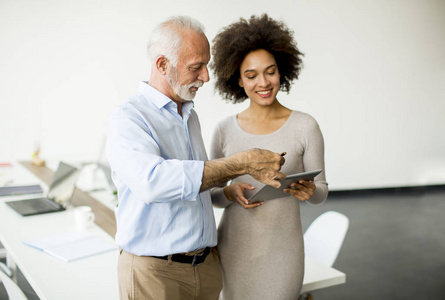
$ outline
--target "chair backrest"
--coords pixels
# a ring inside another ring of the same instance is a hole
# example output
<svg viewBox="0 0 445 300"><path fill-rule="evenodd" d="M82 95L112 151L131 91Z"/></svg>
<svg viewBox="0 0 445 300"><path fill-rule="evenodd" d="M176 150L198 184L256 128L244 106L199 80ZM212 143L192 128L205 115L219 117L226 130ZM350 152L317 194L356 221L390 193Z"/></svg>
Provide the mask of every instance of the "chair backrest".
<svg viewBox="0 0 445 300"><path fill-rule="evenodd" d="M17 284L7 275L2 271L0 269L0 285L2 282L8 295L9 299L14 300L29 300Z"/></svg>
<svg viewBox="0 0 445 300"><path fill-rule="evenodd" d="M313 221L304 233L304 241L305 255L327 266L332 266L334 263L342 246L349 224L349 219L343 214L333 211L329 211L322 214Z"/></svg>

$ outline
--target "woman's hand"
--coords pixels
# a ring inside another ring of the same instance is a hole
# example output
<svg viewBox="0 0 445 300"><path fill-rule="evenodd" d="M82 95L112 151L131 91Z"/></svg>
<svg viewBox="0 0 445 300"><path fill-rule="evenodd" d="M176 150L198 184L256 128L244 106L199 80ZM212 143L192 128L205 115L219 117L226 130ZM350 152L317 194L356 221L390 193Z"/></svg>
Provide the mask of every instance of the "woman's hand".
<svg viewBox="0 0 445 300"><path fill-rule="evenodd" d="M254 208L259 206L263 204L264 202L262 201L253 203L249 203L249 201L245 198L244 194L244 190L252 190L256 188L254 187L249 184L241 182L237 182L225 187L223 191L226 198L230 201L235 201L237 202L246 209Z"/></svg>
<svg viewBox="0 0 445 300"><path fill-rule="evenodd" d="M313 180L308 181L304 180L301 180L297 183L292 183L289 188L282 190L285 192L290 194L295 197L301 201L305 201L311 198L313 195L316 188L315 184Z"/></svg>

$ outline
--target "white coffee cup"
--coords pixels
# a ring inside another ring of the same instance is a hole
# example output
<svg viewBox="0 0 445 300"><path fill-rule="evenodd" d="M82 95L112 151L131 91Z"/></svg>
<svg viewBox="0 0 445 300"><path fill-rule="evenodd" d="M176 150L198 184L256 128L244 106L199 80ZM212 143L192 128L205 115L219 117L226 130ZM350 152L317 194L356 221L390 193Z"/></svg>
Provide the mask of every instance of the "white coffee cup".
<svg viewBox="0 0 445 300"><path fill-rule="evenodd" d="M74 216L75 220L76 228L78 231L82 231L86 229L92 225L94 221L96 215L92 212L92 208L88 206L79 206L74 209Z"/></svg>

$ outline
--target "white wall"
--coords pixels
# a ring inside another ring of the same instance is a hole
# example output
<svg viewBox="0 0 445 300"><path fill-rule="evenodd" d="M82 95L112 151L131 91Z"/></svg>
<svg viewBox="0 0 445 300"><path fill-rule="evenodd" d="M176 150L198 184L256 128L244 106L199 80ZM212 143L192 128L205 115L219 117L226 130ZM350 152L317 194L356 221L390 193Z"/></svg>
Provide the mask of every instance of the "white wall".
<svg viewBox="0 0 445 300"><path fill-rule="evenodd" d="M271 16L285 21L294 31L299 47L305 53L303 73L289 95L279 94L279 99L288 107L310 113L319 121L326 142L326 171L331 190L434 184L445 184L445 1L409 0L318 1L294 0L273 1L259 0L237 1L144 1L140 0L112 1L0 0L0 162L29 158L37 142L41 145L43 159L89 160L98 157L105 134L107 117L114 107L136 92L139 81L149 79L149 65L144 51L147 38L154 25L171 15L184 14L195 17L205 24L210 41L218 30L241 17L267 12ZM214 93L212 81L201 89L194 104L200 116L204 139L208 145L215 123L228 115L241 111L246 105L235 105L224 102Z"/></svg>

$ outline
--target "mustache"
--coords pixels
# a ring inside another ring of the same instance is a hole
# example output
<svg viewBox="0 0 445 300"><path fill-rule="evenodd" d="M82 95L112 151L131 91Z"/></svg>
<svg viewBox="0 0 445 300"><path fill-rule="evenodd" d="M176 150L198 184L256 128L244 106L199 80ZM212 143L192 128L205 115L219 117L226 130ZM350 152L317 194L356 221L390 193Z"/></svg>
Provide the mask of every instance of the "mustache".
<svg viewBox="0 0 445 300"><path fill-rule="evenodd" d="M193 83L189 85L188 84L188 88L194 87L199 88L203 86L204 82L200 81Z"/></svg>

